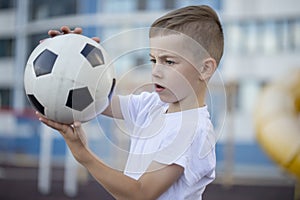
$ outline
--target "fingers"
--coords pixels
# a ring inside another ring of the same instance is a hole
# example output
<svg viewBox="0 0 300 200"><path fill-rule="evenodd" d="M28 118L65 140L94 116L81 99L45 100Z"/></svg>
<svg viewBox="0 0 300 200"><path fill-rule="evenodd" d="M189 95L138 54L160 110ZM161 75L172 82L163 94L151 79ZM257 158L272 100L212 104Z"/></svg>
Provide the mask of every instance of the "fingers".
<svg viewBox="0 0 300 200"><path fill-rule="evenodd" d="M67 26L62 26L60 29L63 35L64 34L68 34L72 32L70 28Z"/></svg>
<svg viewBox="0 0 300 200"><path fill-rule="evenodd" d="M36 114L37 115L39 120L46 125L52 128L57 130L62 133L65 134L72 129L71 128L69 125L63 124L56 122L53 121L46 118L39 113L37 111Z"/></svg>
<svg viewBox="0 0 300 200"><path fill-rule="evenodd" d="M82 28L77 27L73 30L72 30L67 26L63 26L59 29L61 30L50 30L49 29L48 34L50 37L54 37L59 35L73 33L78 34L82 34Z"/></svg>
<svg viewBox="0 0 300 200"><path fill-rule="evenodd" d="M50 30L49 29L48 34L50 37L54 37L58 35L59 35L63 34L59 31L57 30Z"/></svg>
<svg viewBox="0 0 300 200"><path fill-rule="evenodd" d="M60 28L60 32L59 30L50 30L49 29L48 34L50 37L54 37L60 35L73 33L76 34L82 34L83 30L81 29L83 28L77 27L73 30L72 30L67 26L63 26ZM100 38L96 37L92 37L92 39L98 43L100 43ZM44 41L45 40L41 40L40 43Z"/></svg>
<svg viewBox="0 0 300 200"><path fill-rule="evenodd" d="M76 34L82 34L82 28L78 27L76 27L72 32Z"/></svg>
<svg viewBox="0 0 300 200"><path fill-rule="evenodd" d="M96 37L92 37L92 39L98 43L100 43L100 38Z"/></svg>

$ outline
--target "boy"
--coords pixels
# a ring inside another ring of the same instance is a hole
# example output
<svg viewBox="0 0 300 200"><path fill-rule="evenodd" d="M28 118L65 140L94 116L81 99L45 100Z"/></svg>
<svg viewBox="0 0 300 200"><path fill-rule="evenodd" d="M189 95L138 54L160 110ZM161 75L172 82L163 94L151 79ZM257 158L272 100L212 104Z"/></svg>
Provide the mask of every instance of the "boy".
<svg viewBox="0 0 300 200"><path fill-rule="evenodd" d="M150 59L152 63L152 77L155 93L144 92L139 95L118 96L114 95L109 106L102 114L115 118L124 119L130 130L131 140L130 152L124 174L107 166L90 151L85 140L85 134L79 121L70 126L51 121L38 114L40 121L57 130L61 133L75 158L80 163L85 167L101 185L117 199L141 200L152 199L186 199L193 200L200 199L205 188L215 177L215 157L212 125L210 121L205 101L206 85L216 69L223 54L223 34L221 25L216 13L209 6L191 6L172 11L158 19L152 24L149 32L150 44ZM61 32L66 33L81 33L81 29L76 28L73 32L67 27L62 27ZM54 36L62 33L59 31L51 30L48 35ZM94 38L98 43L100 39Z"/></svg>

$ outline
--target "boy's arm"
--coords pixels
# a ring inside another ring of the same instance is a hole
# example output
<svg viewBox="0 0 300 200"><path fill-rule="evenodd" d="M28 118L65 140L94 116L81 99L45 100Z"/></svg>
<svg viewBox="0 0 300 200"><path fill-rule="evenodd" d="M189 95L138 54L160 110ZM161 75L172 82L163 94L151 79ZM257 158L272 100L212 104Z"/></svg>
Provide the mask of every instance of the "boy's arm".
<svg viewBox="0 0 300 200"><path fill-rule="evenodd" d="M91 174L103 187L117 199L140 200L156 199L172 185L180 176L183 172L183 168L181 166L173 164L174 165L164 166L162 165L159 169L152 171L146 173L141 176L139 180L133 179L125 175L121 172L113 169L107 166L95 156L91 154L86 154L90 156L90 160L83 164L88 170Z"/></svg>
<svg viewBox="0 0 300 200"><path fill-rule="evenodd" d="M108 107L104 110L101 114L114 118L119 119L124 119L121 110L119 96L115 95L113 95L113 96Z"/></svg>
<svg viewBox="0 0 300 200"><path fill-rule="evenodd" d="M139 180L132 179L121 172L107 166L92 153L87 146L84 130L83 132L80 122L76 122L72 125L61 124L47 119L37 113L39 120L46 124L46 125L59 131L64 138L73 155L77 161L87 168L93 177L109 192L117 199L139 200L156 199L174 183L180 176L183 172L183 168L180 166L175 164L171 165L163 165L156 163L152 163L148 172L142 175Z"/></svg>

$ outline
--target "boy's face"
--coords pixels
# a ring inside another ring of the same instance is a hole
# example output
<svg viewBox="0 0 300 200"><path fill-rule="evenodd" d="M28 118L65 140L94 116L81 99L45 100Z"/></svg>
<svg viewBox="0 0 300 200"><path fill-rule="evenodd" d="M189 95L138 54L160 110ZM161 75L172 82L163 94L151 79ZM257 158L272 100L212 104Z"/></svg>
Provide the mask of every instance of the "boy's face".
<svg viewBox="0 0 300 200"><path fill-rule="evenodd" d="M152 71L152 79L155 86L155 90L159 95L162 101L169 103L173 103L185 101L186 102L192 101L193 102L199 93L201 82L199 70L201 67L201 63L203 59L201 59L201 51L194 52L198 47L193 48L191 44L183 37L179 34L174 34L170 35L151 37L150 40L150 59L153 64Z"/></svg>

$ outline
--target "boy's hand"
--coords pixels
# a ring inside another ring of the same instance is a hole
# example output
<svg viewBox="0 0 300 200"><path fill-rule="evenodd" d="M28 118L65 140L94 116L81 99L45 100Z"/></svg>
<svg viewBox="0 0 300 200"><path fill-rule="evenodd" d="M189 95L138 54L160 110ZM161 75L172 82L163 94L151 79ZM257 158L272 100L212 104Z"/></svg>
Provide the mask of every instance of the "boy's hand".
<svg viewBox="0 0 300 200"><path fill-rule="evenodd" d="M77 121L78 122L75 122L71 125L59 123L48 119L41 115L40 113L36 112L36 114L38 117L38 119L46 125L56 130L62 135L70 149L74 157L78 162L82 163L87 162L87 158L86 153L89 153L88 146L86 135L84 131L81 126L81 123Z"/></svg>
<svg viewBox="0 0 300 200"><path fill-rule="evenodd" d="M78 34L82 34L82 28L78 27L77 27L73 30L72 30L67 26L63 26L59 29L61 30L50 30L48 31L48 35L51 37L53 37L64 34L71 34L69 33ZM92 37L92 39L98 43L100 43L100 39L97 37Z"/></svg>
<svg viewBox="0 0 300 200"><path fill-rule="evenodd" d="M48 34L50 37L54 37L58 35L73 33L76 34L82 34L82 29L78 27L77 27L73 30L72 30L67 26L62 26L60 29L60 31L56 30L50 30L49 29Z"/></svg>

